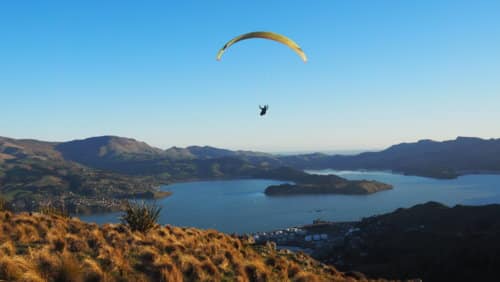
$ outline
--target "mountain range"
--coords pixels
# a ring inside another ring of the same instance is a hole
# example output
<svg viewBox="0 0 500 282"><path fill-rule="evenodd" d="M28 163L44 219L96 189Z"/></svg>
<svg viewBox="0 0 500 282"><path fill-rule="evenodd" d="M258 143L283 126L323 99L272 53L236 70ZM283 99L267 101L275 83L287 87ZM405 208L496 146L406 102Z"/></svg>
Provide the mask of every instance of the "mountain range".
<svg viewBox="0 0 500 282"><path fill-rule="evenodd" d="M280 160L288 165L296 168L311 169L323 169L328 168L346 170L356 170L360 169L373 170L389 170L399 173L437 178L453 178L465 174L487 172L500 173L500 139L485 139L469 137L457 137L456 139L441 142L430 140L423 140L413 143L401 143L378 152L367 152L356 155L339 155L311 154L281 157Z"/></svg>
<svg viewBox="0 0 500 282"><path fill-rule="evenodd" d="M263 153L246 151L232 151L218 148L193 146L185 148L173 148L162 150L133 139L111 136L103 136L67 142L48 142L33 140L21 140L0 137L0 196L10 202L14 210L34 210L44 205L52 205L56 202L72 212L81 213L121 210L124 203L123 199L134 198L155 198L169 195L158 189L159 185L180 181L217 179L258 178L275 179L316 186L330 186L329 193L373 193L379 190L365 189L366 184L355 183L334 175L328 176L310 175L300 170L284 166L275 156ZM391 187L373 182L374 186L387 189Z"/></svg>
<svg viewBox="0 0 500 282"><path fill-rule="evenodd" d="M369 152L356 155L330 155L319 153L286 156L252 151L235 151L206 146L174 147L164 150L133 139L113 136L101 136L66 142L48 142L0 137L0 193L10 200L18 200L17 206L29 207L34 203L42 202L47 199L57 197L64 200L75 199L70 202L82 202L78 198L83 196L91 199L85 205L106 206L110 209L118 208L117 203L109 203L102 199L119 199L139 196L148 197L158 197L158 185L181 181L219 179L252 178L265 178L290 181L305 185L298 187L284 187L295 193L304 191L298 188L316 186L316 191L325 192L324 184L332 183L332 179L318 176L312 177L301 170L306 169L355 169L388 170L401 173L440 178L453 178L462 174L480 172L500 172L500 139L486 139L464 137L442 142L423 140L413 143L404 143L392 146L379 152ZM335 180L338 186L350 187L347 180L336 176ZM357 194L374 191L370 182L369 189L356 190ZM101 204L96 204L96 199L100 199ZM355 190L346 190L349 194Z"/></svg>
<svg viewBox="0 0 500 282"><path fill-rule="evenodd" d="M399 173L440 178L453 178L463 174L483 172L500 172L500 139L485 139L470 137L458 137L454 140L440 142L431 140L422 140L412 143L403 143L391 146L378 152L367 152L354 155L331 155L319 153L292 155L279 155L250 151L235 151L207 146L192 146L184 148L174 147L164 150L152 147L143 142L132 139L110 136L103 136L56 144L55 149L66 159L96 168L115 170L119 172L132 173L142 173L145 169L149 174L151 168L160 167L170 162L203 161L225 158L239 159L254 165L259 165L272 167L287 166L299 169L348 169L391 170Z"/></svg>

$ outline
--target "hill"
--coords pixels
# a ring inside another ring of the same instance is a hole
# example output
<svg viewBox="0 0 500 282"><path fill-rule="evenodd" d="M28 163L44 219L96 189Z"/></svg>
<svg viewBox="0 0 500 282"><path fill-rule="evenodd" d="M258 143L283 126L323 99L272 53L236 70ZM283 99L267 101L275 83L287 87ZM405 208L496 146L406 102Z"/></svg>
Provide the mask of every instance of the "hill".
<svg viewBox="0 0 500 282"><path fill-rule="evenodd" d="M499 238L500 230L500 205L474 206L463 206L459 205L452 208L434 202L430 202L409 208L401 208L391 213L385 214L364 219L355 225L351 232L347 234L341 243L323 250L323 254L317 257L323 260L338 265L340 269L349 270L355 269L364 273L370 277L403 278L419 277L426 281L496 281L500 264L500 242Z"/></svg>
<svg viewBox="0 0 500 282"><path fill-rule="evenodd" d="M145 234L133 232L121 224L107 224L101 227L95 224L87 224L78 220L35 213L31 215L26 213L16 214L0 211L0 280L33 282L50 281L284 281L356 281L356 279L338 271L333 267L322 264L306 255L276 250L275 245L255 246L247 239L242 239L212 230L204 230L166 226L158 226Z"/></svg>
<svg viewBox="0 0 500 282"><path fill-rule="evenodd" d="M500 172L500 139L484 139L468 137L457 137L457 139L440 142L429 140L423 140L413 143L404 143L392 146L380 152L367 152L352 156L313 154L281 157L280 159L283 163L297 168L320 169L359 169L390 170L406 174L440 178L454 178L462 174L484 172Z"/></svg>
<svg viewBox="0 0 500 282"><path fill-rule="evenodd" d="M393 188L391 185L374 181L345 181L335 184L287 184L275 185L267 187L264 194L271 196L293 195L308 194L334 194L357 195L363 195L375 193L381 191L388 190Z"/></svg>
<svg viewBox="0 0 500 282"><path fill-rule="evenodd" d="M160 149L152 147L145 143L133 139L114 136L102 136L98 137L94 137L81 140L77 140L61 143L56 145L55 148L57 151L61 152L65 159L76 161L83 164L95 164L99 160L108 160L117 159L126 160L130 159L137 160L144 160L158 158L163 156L164 152Z"/></svg>
<svg viewBox="0 0 500 282"><path fill-rule="evenodd" d="M234 151L207 146L191 146L184 148L174 147L164 150L150 146L143 142L128 138L113 136L101 136L55 144L54 149L62 155L64 159L94 168L107 170L119 173L135 175L142 175L163 174L172 181L179 179L184 180L186 174L191 174L190 178L197 179L215 177L225 172L213 171L210 167L219 166L225 163L233 163L241 161L250 166L268 166L270 161L277 164L272 155L248 151Z"/></svg>
<svg viewBox="0 0 500 282"><path fill-rule="evenodd" d="M121 209L122 199L134 196L155 197L158 193L155 188L157 182L150 177L133 177L128 175L115 173L90 167L65 159L63 154L55 149L60 144L33 140L18 140L7 138L0 138L0 193L11 202L12 207L17 210L36 210L41 205L45 205L51 202L64 202L69 211L83 213L87 212L108 211Z"/></svg>

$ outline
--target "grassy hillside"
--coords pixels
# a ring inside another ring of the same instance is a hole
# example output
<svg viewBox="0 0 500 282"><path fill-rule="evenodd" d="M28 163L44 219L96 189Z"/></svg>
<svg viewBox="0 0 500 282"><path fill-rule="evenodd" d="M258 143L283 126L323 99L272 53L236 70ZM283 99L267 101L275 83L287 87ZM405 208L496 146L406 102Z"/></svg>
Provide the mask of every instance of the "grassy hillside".
<svg viewBox="0 0 500 282"><path fill-rule="evenodd" d="M338 271L334 267L324 265L303 254L297 254L284 251L276 251L272 244L265 246L255 246L249 241L211 230L204 230L166 226L158 226L145 234L130 231L126 226L119 224L108 224L101 227L74 219L38 214L0 212L0 281L141 281L355 281L356 279Z"/></svg>

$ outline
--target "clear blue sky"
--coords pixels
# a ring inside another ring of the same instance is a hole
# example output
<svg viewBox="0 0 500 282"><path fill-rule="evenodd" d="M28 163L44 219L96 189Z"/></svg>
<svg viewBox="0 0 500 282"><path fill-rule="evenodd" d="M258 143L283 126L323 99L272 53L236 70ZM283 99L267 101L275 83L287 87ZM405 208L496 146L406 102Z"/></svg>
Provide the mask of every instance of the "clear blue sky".
<svg viewBox="0 0 500 282"><path fill-rule="evenodd" d="M385 147L390 144L427 138L440 140L463 136L500 137L500 1L419 0L359 1L201 1L0 1L0 136L60 141L100 135L115 135L132 137L162 148L195 144L268 151L360 149ZM228 40L239 34L258 30L270 30L287 35L299 43L308 55L309 61L306 65L290 50L274 41L257 40L241 42L226 52L221 63L215 60L216 51ZM258 116L258 104L270 104L269 114L263 118Z"/></svg>

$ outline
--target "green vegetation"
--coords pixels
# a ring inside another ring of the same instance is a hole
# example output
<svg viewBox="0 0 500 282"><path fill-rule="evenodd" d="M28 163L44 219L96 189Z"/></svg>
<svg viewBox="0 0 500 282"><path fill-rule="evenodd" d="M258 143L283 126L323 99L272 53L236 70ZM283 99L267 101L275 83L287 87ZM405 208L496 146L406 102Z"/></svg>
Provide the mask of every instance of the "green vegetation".
<svg viewBox="0 0 500 282"><path fill-rule="evenodd" d="M147 203L143 200L141 203L129 201L127 201L126 207L123 214L121 218L122 223L126 224L130 229L134 231L138 231L143 233L147 232L157 225L157 221L161 212L161 208L155 203Z"/></svg>

